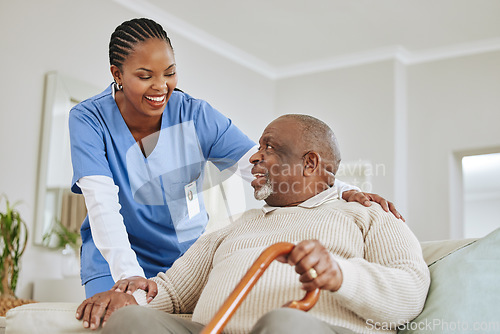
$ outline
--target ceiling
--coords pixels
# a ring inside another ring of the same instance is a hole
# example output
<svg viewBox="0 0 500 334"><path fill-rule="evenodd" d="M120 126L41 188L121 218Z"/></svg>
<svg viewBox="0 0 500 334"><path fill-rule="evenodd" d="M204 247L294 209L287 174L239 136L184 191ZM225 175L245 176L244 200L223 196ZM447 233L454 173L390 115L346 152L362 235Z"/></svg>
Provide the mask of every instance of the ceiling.
<svg viewBox="0 0 500 334"><path fill-rule="evenodd" d="M160 22L168 32L172 31L259 72L276 77L291 75L305 67L309 69L347 65L351 62L365 62L394 57L407 62L416 62L428 59L500 49L500 1L496 0L280 0L237 1L233 0L113 0L141 15L150 17Z"/></svg>

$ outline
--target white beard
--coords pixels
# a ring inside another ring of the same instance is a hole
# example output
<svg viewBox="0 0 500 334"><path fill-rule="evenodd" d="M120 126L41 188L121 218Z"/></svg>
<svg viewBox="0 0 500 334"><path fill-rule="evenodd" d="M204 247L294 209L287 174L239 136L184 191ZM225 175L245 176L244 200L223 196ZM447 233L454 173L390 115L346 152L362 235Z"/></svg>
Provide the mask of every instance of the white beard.
<svg viewBox="0 0 500 334"><path fill-rule="evenodd" d="M258 200L264 200L268 198L273 192L272 185L270 180L269 177L266 176L266 183L259 189L254 191L254 197Z"/></svg>

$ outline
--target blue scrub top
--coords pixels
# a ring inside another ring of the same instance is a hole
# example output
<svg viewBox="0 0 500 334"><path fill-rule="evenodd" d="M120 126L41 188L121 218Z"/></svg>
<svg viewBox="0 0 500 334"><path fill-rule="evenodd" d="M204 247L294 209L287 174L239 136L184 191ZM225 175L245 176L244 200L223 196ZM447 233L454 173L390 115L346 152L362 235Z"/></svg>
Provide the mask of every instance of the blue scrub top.
<svg viewBox="0 0 500 334"><path fill-rule="evenodd" d="M228 119L204 101L196 99L180 91L173 92L163 113L160 133L155 148L146 159L125 123L112 95L112 89L110 85L104 92L77 105L70 111L69 122L73 171L72 192L82 193L76 183L83 176L102 175L111 177L119 188L120 213L123 217L130 243L147 277L151 277L168 269L194 242L203 232L208 221L208 217L201 194L204 167L207 160L211 160L221 170L233 165L255 144ZM110 274L109 266L93 242L87 215L82 225L81 274L83 284L92 279ZM201 211L189 219L186 197L185 186L195 181Z"/></svg>

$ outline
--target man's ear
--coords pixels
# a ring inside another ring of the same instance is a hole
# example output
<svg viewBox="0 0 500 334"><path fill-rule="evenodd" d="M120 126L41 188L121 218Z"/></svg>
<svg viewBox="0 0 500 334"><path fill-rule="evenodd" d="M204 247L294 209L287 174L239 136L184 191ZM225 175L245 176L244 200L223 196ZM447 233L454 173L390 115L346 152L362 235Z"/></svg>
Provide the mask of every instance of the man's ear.
<svg viewBox="0 0 500 334"><path fill-rule="evenodd" d="M321 161L321 157L320 156L317 152L311 151L305 155L303 159L304 167L304 176L310 176L316 173L319 167Z"/></svg>
<svg viewBox="0 0 500 334"><path fill-rule="evenodd" d="M115 65L111 65L110 70L115 82L118 84L120 84L122 83L121 72L119 68Z"/></svg>

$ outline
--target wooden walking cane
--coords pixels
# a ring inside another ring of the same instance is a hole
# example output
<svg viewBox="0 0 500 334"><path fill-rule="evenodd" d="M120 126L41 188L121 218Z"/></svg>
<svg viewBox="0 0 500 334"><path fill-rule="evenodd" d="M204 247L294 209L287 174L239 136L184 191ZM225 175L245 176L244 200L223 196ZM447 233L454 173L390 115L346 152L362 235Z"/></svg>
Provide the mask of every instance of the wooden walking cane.
<svg viewBox="0 0 500 334"><path fill-rule="evenodd" d="M289 254L296 245L286 242L282 242L272 245L264 250L245 275L240 282L229 296L216 314L212 319L205 327L200 334L214 334L221 333L224 327L247 295L270 264L274 260L281 255ZM320 289L307 292L303 299L296 301L287 302L283 307L288 307L305 311L310 310L315 304L319 298Z"/></svg>

